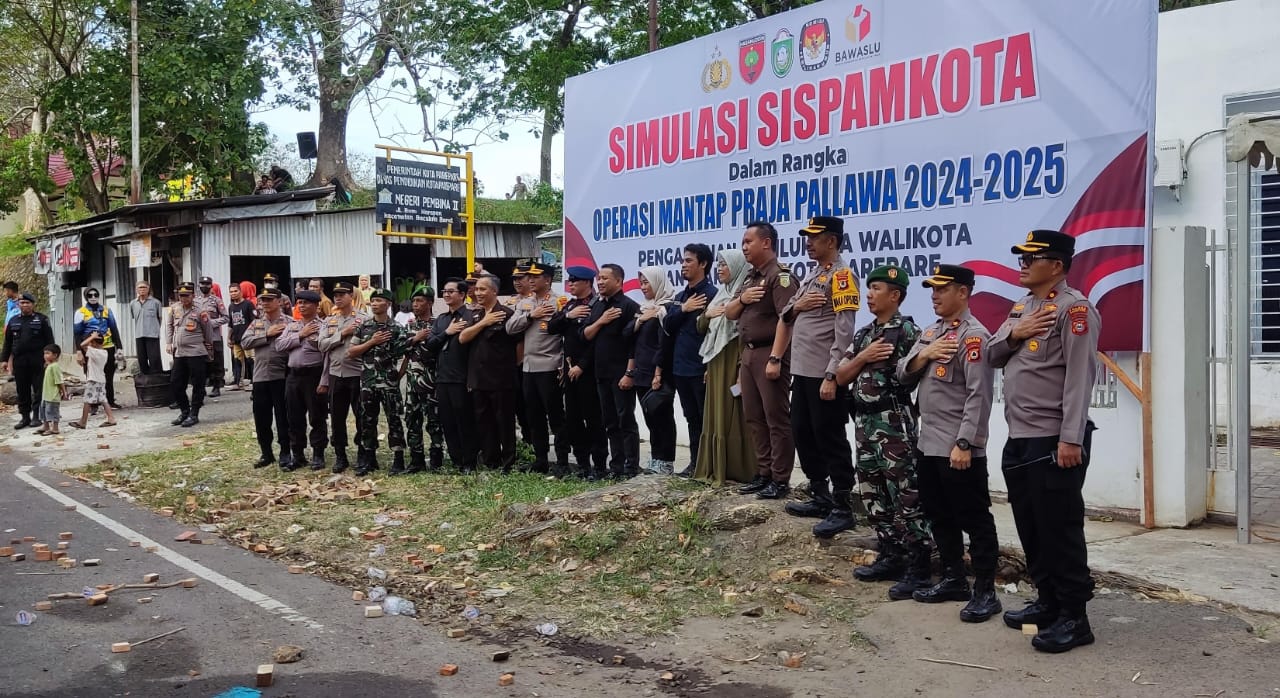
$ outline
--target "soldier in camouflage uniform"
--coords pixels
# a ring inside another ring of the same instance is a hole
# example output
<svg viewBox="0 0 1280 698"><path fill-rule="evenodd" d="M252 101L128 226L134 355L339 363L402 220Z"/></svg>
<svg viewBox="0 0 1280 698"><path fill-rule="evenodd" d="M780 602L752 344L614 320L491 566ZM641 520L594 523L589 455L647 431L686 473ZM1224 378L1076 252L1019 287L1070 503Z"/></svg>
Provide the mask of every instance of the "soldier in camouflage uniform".
<svg viewBox="0 0 1280 698"><path fill-rule="evenodd" d="M437 471L443 469L443 450L444 438L435 386L436 360L427 350L427 343L432 334L434 293L430 288L418 287L412 294L412 310L414 317L407 325L411 344L400 371L407 376L405 409L407 426L407 440L411 455L408 473L424 472L427 468L423 440L424 421L430 440L430 470Z"/></svg>
<svg viewBox="0 0 1280 698"><path fill-rule="evenodd" d="M867 276L866 307L876 316L871 323L857 331L836 376L839 384L853 383L851 401L857 444L858 490L868 512L868 518L877 535L879 555L874 565L855 568L854 576L863 581L898 580L888 593L892 600L911 599L914 590L930 586L930 525L923 512L917 485L916 462L916 415L910 389L903 386L896 377L896 365L913 347L921 331L911 318L902 316L898 309L906 294L909 277L905 269L881 265Z"/></svg>
<svg viewBox="0 0 1280 698"><path fill-rule="evenodd" d="M363 460L358 458L355 475L364 475L378 467L376 456L379 408L386 409L388 428L388 444L392 448L394 461L389 473L394 475L405 473L405 434L402 421L403 401L400 393L398 364L410 347L410 337L407 330L390 317L389 310L393 302L393 295L387 289L375 289L370 295L370 306L373 316L362 323L357 330L352 345L348 351L349 356L362 359L361 392L361 422L357 438L359 445L364 448Z"/></svg>

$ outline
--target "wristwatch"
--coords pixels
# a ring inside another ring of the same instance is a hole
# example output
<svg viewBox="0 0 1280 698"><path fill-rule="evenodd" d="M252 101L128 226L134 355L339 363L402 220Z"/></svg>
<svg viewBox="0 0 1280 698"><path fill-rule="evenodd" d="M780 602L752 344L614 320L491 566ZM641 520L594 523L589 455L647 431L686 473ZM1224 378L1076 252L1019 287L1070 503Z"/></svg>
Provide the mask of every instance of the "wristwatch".
<svg viewBox="0 0 1280 698"><path fill-rule="evenodd" d="M958 448L964 451L969 451L972 446L970 442L967 439L961 438L956 440L955 445Z"/></svg>
<svg viewBox="0 0 1280 698"><path fill-rule="evenodd" d="M629 369L624 372L625 377L634 377L635 373L634 369Z"/></svg>
<svg viewBox="0 0 1280 698"><path fill-rule="evenodd" d="M836 375L831 372L826 372L824 375L824 380L829 381L836 381Z"/></svg>
<svg viewBox="0 0 1280 698"><path fill-rule="evenodd" d="M782 358L775 355L770 355L768 359L768 364L777 364L782 362Z"/></svg>

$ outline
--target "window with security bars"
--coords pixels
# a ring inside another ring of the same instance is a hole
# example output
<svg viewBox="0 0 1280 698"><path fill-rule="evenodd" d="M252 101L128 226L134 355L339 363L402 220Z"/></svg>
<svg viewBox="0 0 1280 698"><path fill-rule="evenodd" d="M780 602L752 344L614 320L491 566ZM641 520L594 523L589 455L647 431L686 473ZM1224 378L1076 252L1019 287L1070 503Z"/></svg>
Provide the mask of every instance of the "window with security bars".
<svg viewBox="0 0 1280 698"><path fill-rule="evenodd" d="M1251 354L1253 358L1280 359L1280 175L1273 170L1265 172L1253 167L1249 176L1249 215L1251 296L1250 320ZM1227 119L1238 114L1256 114L1260 116L1280 116L1280 90L1258 93L1229 96L1224 99L1225 115ZM1225 190L1226 229L1237 230L1236 214L1238 177L1236 163L1227 162Z"/></svg>

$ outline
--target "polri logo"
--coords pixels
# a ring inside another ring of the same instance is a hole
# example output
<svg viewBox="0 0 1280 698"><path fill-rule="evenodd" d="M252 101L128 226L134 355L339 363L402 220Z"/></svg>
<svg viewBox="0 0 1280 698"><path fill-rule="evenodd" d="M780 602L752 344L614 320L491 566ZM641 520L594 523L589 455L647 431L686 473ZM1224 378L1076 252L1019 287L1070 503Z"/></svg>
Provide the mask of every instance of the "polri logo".
<svg viewBox="0 0 1280 698"><path fill-rule="evenodd" d="M836 51L835 64L841 64L876 56L881 53L881 26L883 22L882 6L877 2L859 2L845 19L844 25L845 35L853 47Z"/></svg>
<svg viewBox="0 0 1280 698"><path fill-rule="evenodd" d="M773 73L779 78L785 77L793 67L795 54L794 37L786 28L778 30L771 44L771 65Z"/></svg>
<svg viewBox="0 0 1280 698"><path fill-rule="evenodd" d="M739 72L746 84L752 84L759 78L763 71L765 46L766 39L765 35L761 34L741 41L739 55Z"/></svg>
<svg viewBox="0 0 1280 698"><path fill-rule="evenodd" d="M730 84L732 76L732 67L728 60L724 58L717 45L712 52L710 60L703 68L701 74L701 86L704 92L710 93L714 90L725 89Z"/></svg>
<svg viewBox="0 0 1280 698"><path fill-rule="evenodd" d="M831 41L829 26L825 18L811 20L803 25L801 32L800 62L802 70L809 71L820 69L826 65L830 53Z"/></svg>

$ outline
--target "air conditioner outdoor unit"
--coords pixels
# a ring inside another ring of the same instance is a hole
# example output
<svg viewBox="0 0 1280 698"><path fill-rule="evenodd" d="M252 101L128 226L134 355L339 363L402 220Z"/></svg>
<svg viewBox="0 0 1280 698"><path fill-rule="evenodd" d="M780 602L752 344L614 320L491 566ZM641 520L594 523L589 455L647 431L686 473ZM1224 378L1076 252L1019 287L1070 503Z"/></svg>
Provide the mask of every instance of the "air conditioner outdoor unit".
<svg viewBox="0 0 1280 698"><path fill-rule="evenodd" d="M1153 179L1153 186L1175 188L1180 187L1185 179L1184 160L1184 144L1181 139L1157 140L1155 147L1155 171Z"/></svg>

